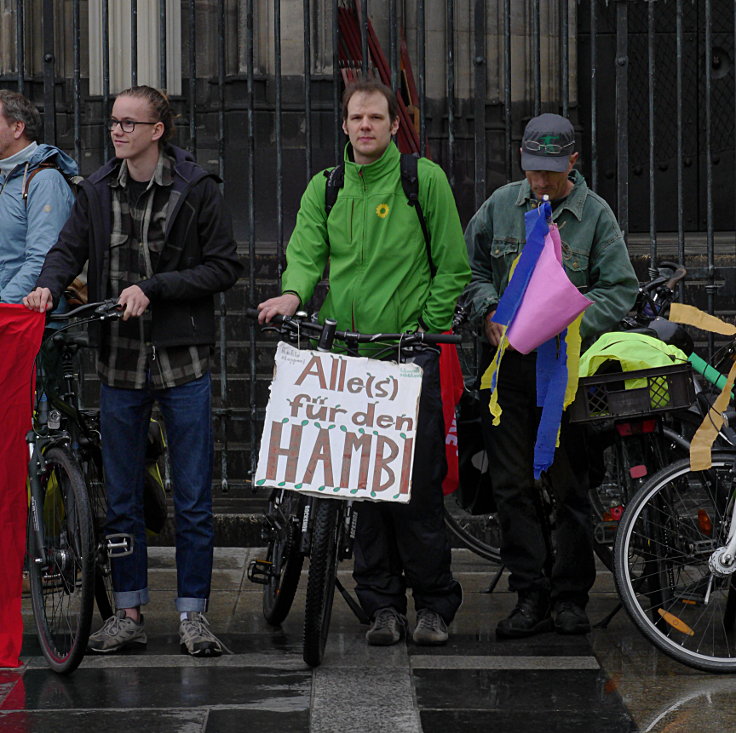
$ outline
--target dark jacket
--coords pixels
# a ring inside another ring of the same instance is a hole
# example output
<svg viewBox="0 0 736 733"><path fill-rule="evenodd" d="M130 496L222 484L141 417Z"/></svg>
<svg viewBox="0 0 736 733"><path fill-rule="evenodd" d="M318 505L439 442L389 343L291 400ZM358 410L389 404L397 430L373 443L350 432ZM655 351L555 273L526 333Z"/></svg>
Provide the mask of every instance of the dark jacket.
<svg viewBox="0 0 736 733"><path fill-rule="evenodd" d="M200 167L186 150L167 145L166 152L174 159L172 191L173 211L167 218L164 246L152 276L136 283L151 301L152 325L151 340L158 347L214 343L216 339L213 295L234 285L243 270L237 256L231 221L217 184L217 178ZM49 288L56 304L64 290L88 260L88 287L90 302L119 296L109 291L109 254L111 230L112 198L110 182L117 177L121 161L113 158L81 184L80 191L70 216L56 243L47 256L36 286ZM89 333L92 345L101 345L100 335L93 328Z"/></svg>

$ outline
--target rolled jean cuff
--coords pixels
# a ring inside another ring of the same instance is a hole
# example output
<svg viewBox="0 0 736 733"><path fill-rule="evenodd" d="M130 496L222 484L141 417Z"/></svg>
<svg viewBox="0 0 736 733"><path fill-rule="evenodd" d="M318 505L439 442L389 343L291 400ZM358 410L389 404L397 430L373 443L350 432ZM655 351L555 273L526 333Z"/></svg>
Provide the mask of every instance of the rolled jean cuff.
<svg viewBox="0 0 736 733"><path fill-rule="evenodd" d="M180 598L182 597L176 599L176 608L178 612L188 612L192 611L202 613L206 612L208 607L208 599L204 598Z"/></svg>
<svg viewBox="0 0 736 733"><path fill-rule="evenodd" d="M144 588L139 590L120 592L113 592L114 600L116 609L134 608L145 605L150 601L148 588Z"/></svg>

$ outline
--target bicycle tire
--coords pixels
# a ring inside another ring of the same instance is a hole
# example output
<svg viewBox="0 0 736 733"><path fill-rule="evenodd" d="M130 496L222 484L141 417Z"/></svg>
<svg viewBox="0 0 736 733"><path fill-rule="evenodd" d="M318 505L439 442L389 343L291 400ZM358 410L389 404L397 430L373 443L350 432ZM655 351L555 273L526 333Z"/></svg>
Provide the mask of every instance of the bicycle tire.
<svg viewBox="0 0 736 733"><path fill-rule="evenodd" d="M445 496L444 517L445 524L450 533L465 547L484 559L497 564L501 564L500 541L500 529L497 514L493 512L477 515L470 514L454 499L453 494Z"/></svg>
<svg viewBox="0 0 736 733"><path fill-rule="evenodd" d="M641 489L626 508L615 545L615 580L622 603L638 630L659 650L681 663L699 670L719 673L736 671L736 641L733 633L734 575L720 577L712 571L709 564L714 551L725 544L729 532L736 480L736 451L713 453L712 467L704 471L691 471L688 459L680 460L656 474Z"/></svg>
<svg viewBox="0 0 736 733"><path fill-rule="evenodd" d="M318 667L323 659L329 628L333 603L342 529L339 521L342 516L341 506L338 499L317 499L313 507L314 517L305 606L303 657L305 663L311 667Z"/></svg>
<svg viewBox="0 0 736 733"><path fill-rule="evenodd" d="M102 622L114 614L114 604L110 560L108 556L106 544L107 501L103 475L101 452L96 446L81 464L90 501L90 506L94 529L95 563L94 590L95 602Z"/></svg>
<svg viewBox="0 0 736 733"><path fill-rule="evenodd" d="M271 568L268 580L263 589L263 614L266 621L273 626L279 626L286 618L291 608L299 581L304 558L299 549L300 528L297 520L301 515L302 497L295 492L276 489L269 500L268 515L273 518L274 526L268 546L266 559Z"/></svg>
<svg viewBox="0 0 736 733"><path fill-rule="evenodd" d="M35 623L42 651L50 666L57 673L68 674L75 670L84 656L89 636L93 606L94 559L93 527L88 497L80 466L65 448L51 447L45 453L45 467L42 477L44 494L42 508L44 532L44 547L36 549L36 535L32 528L32 518L29 514L28 548L30 589ZM35 558L43 558L43 562L34 562Z"/></svg>

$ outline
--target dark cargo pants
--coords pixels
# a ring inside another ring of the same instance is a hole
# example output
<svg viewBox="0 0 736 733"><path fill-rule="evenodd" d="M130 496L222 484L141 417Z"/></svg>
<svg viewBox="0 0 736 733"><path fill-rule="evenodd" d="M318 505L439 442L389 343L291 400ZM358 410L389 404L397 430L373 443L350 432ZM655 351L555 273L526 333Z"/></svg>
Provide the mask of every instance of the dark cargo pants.
<svg viewBox="0 0 736 733"><path fill-rule="evenodd" d="M452 578L450 547L444 524L442 483L446 470L444 427L439 378L439 359L435 352L428 351L417 356L414 362L424 369L418 420L410 502L406 504L363 501L358 507L358 520L354 551L355 558L354 575L358 599L370 618L379 608L392 607L405 615L407 607L406 588L411 586L416 611L425 608L436 611L449 624L463 600L460 584Z"/></svg>
<svg viewBox="0 0 736 733"><path fill-rule="evenodd" d="M539 590L550 592L552 601L570 600L584 607L595 578L595 566L593 557L591 510L588 495L588 481L586 433L582 426L567 423L564 417L554 464L548 473L549 485L556 498L556 526L554 537L550 538L540 515L539 491L533 479L533 451L541 410L536 405L536 354L525 355L509 351L504 355L499 374L499 403L502 409L500 424L494 428L488 406L490 391L481 391L483 431L490 458L490 475L502 533L501 559L510 571L509 588L517 592ZM555 545L555 557L553 565L549 560L550 539Z"/></svg>

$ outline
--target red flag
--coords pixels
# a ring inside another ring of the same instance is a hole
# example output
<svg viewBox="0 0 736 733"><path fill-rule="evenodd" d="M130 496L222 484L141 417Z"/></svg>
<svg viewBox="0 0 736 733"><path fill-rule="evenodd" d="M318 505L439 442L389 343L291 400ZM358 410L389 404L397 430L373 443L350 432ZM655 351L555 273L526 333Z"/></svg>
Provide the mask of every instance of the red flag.
<svg viewBox="0 0 736 733"><path fill-rule="evenodd" d="M34 360L40 346L46 315L30 311L22 305L0 304L0 383L2 387L2 398L0 402L0 425L4 426L0 434L0 490L2 494L0 505L0 667L20 667L19 656L21 650L23 629L21 612L22 572L25 547L27 500L26 482L28 459L28 449L24 438L31 426L33 402Z"/></svg>
<svg viewBox="0 0 736 733"><path fill-rule="evenodd" d="M463 377L456 346L452 344L442 344L439 364L441 392L444 418L446 459L448 468L447 473L443 481L443 494L447 495L454 492L457 488L459 483L458 464L458 452L457 429L455 411L463 392L464 386Z"/></svg>

